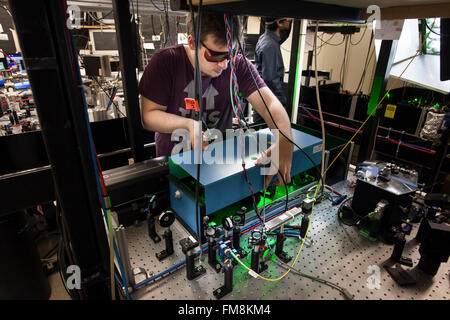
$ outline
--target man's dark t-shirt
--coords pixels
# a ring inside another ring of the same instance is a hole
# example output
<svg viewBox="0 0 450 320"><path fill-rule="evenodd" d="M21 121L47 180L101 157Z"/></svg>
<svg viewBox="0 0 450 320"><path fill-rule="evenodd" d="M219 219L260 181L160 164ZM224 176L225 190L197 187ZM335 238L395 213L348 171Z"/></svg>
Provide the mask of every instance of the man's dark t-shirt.
<svg viewBox="0 0 450 320"><path fill-rule="evenodd" d="M144 72L139 84L139 93L151 101L167 107L166 112L190 118L194 117L194 111L186 109L184 98L194 98L194 70L183 45L178 45L161 49L154 54ZM230 62L227 68L216 78L202 75L203 105L203 113L205 121L209 128L215 128L222 131L231 127L233 114L230 97ZM257 89L248 70L242 55L237 55L236 60L236 66L235 70L240 90L244 97L248 97ZM170 155L175 142L171 142L171 134L155 133L156 151L157 156ZM259 88L266 86L253 65L248 62Z"/></svg>

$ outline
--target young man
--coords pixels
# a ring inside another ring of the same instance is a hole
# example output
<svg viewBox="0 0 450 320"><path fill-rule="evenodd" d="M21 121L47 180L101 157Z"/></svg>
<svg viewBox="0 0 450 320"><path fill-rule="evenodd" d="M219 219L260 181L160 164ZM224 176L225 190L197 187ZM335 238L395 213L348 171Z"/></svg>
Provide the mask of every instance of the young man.
<svg viewBox="0 0 450 320"><path fill-rule="evenodd" d="M283 106L287 107L287 100L282 86L285 72L284 65L280 48L280 44L286 40L289 35L291 27L291 20L284 18L265 18L263 20L265 27L265 31L258 40L255 50L255 65L258 71L267 85L279 100ZM255 122L259 122L263 120L256 116Z"/></svg>
<svg viewBox="0 0 450 320"><path fill-rule="evenodd" d="M193 119L194 111L186 108L185 98L194 98L194 84L195 44L192 18L189 14L187 19L188 33L188 44L164 48L155 53L145 70L139 85L139 89L143 124L145 129L156 132L155 136L157 156L170 156L174 144L171 140L171 133L177 129L184 129L189 131L193 144L196 140L194 135L199 132L198 123ZM230 70L228 50L226 38L226 28L223 14L204 12L202 16L200 43L198 50L199 67L202 75L203 103L203 117L208 127L224 131L232 126L232 108L230 98ZM261 93L279 128L292 140L292 134L289 119L282 105L260 77L255 68L249 63L253 76L256 80L256 86L248 70L243 55L237 55L235 71L240 90L258 113L263 117L270 128L275 127L257 90L259 87ZM290 183L290 175L293 147L289 141L280 135L279 148L279 169L286 181ZM232 22L234 30L241 30L239 21L236 17ZM283 184L280 176L277 185ZM265 181L270 181L272 177L267 176ZM198 21L195 14L195 23Z"/></svg>

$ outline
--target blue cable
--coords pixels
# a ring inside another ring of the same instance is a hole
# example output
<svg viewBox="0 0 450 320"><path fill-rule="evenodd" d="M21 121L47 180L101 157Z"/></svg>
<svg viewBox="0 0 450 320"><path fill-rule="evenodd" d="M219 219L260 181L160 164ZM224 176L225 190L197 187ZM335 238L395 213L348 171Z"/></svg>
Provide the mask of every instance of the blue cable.
<svg viewBox="0 0 450 320"><path fill-rule="evenodd" d="M299 232L293 231L284 231L283 233L287 235L294 235L299 236L300 234ZM274 232L273 230L273 233L278 234L279 232L279 230L275 230Z"/></svg>
<svg viewBox="0 0 450 320"><path fill-rule="evenodd" d="M123 286L123 285L119 277L115 271L115 278L118 283L122 288Z"/></svg>
<svg viewBox="0 0 450 320"><path fill-rule="evenodd" d="M105 220L108 227L109 227L108 220L106 214L106 210L104 202L102 198L102 194L99 180L99 171L96 160L93 139L87 111L86 98L85 100L84 90L80 89L80 94L81 94L84 107L85 117L87 124L88 137L90 142L91 154L94 167L94 171L96 176L96 181L98 193L99 198ZM118 251L115 239L113 241L114 249L119 266L120 271L123 277L125 285L127 281L123 266ZM76 69L79 83L82 83L81 74L78 67ZM130 300L130 297L127 284L124 286L126 294L128 300ZM78 57L76 51L72 45L72 53L75 59L79 58ZM71 38L71 42L74 43L74 38L71 30L69 29L70 34Z"/></svg>
<svg viewBox="0 0 450 320"><path fill-rule="evenodd" d="M183 260L183 261L164 271L157 275L142 282L134 286L134 289L137 289L142 286L147 284L148 283L157 279L158 278L159 278L173 270L186 263L186 260ZM203 252L207 250L207 248L205 248L202 250Z"/></svg>
<svg viewBox="0 0 450 320"><path fill-rule="evenodd" d="M108 102L106 109L107 112L109 108L112 105L113 101L114 97L115 99L115 94L117 93L118 87L115 87L112 94L111 98Z"/></svg>
<svg viewBox="0 0 450 320"><path fill-rule="evenodd" d="M237 79L237 78L234 67L233 59L230 59L230 64L231 70L233 70L232 76L235 81L233 81L233 88L235 93L238 93L239 91L237 85L236 87ZM227 43L229 43L228 48L229 52L233 58L235 58L237 54L237 50L234 56L231 42L227 31L226 34ZM235 95L240 111L241 102L238 94ZM228 29L229 31L231 28L229 24L228 19L226 16L226 21Z"/></svg>
<svg viewBox="0 0 450 320"><path fill-rule="evenodd" d="M136 289L140 288L140 287L145 285L148 283L157 279L182 265L186 263L186 260L183 260L183 261L173 266L157 275L142 282L134 286L133 288ZM242 229L242 233L243 232L254 226L261 223L261 222L257 222L247 227ZM283 211L283 209L281 210L277 210L273 213L268 216L268 218L270 218L279 213ZM290 207L297 205L299 204L297 203L290 205ZM207 247L202 250L203 252L207 250ZM280 203L280 204L284 209L284 204ZM256 219L256 215L250 219Z"/></svg>
<svg viewBox="0 0 450 320"><path fill-rule="evenodd" d="M433 150L418 146L411 144L406 143L402 141L403 135L404 134L401 134L400 138L399 142L400 140L401 145L407 146L420 149L424 151L430 152L434 151ZM377 137L384 138L390 138L390 136L391 130L389 129L387 136L388 137L383 137L379 135L377 135ZM305 107L304 109L310 116L314 116L313 114L309 112Z"/></svg>
<svg viewBox="0 0 450 320"><path fill-rule="evenodd" d="M417 146L415 145L402 142L403 145L408 146L419 149L423 150L424 151L431 152L434 150L429 149L419 146Z"/></svg>

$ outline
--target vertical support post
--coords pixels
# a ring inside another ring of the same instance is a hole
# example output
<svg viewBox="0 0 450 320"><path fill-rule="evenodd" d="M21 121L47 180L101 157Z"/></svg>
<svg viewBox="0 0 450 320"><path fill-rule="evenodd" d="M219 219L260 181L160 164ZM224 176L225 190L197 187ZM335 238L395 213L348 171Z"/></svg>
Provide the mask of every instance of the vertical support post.
<svg viewBox="0 0 450 320"><path fill-rule="evenodd" d="M440 139L440 143L437 149L432 165L428 183L429 185L433 185L431 192L434 190L438 181L440 172L443 164L447 156L448 149L448 145L450 140L450 119L444 119L444 128L442 131L442 135Z"/></svg>
<svg viewBox="0 0 450 320"><path fill-rule="evenodd" d="M371 93L368 106L367 114L369 115L377 106L379 102L385 94L391 68L395 55L398 43L398 40L383 40L381 45L379 57L377 64ZM376 141L376 136L380 117L382 113L382 109L378 109L368 121L363 132L358 157L358 161L362 161L372 159Z"/></svg>
<svg viewBox="0 0 450 320"><path fill-rule="evenodd" d="M325 151L324 168L328 168L330 156L330 152L329 150L325 150ZM323 176L323 180L325 184L326 182L326 171L324 175ZM324 145L323 147L325 147Z"/></svg>
<svg viewBox="0 0 450 320"><path fill-rule="evenodd" d="M440 41L440 80L443 81L450 80L450 64L449 60L450 54L450 42L449 38L450 30L450 18L441 18L440 23L440 34L445 36L441 36Z"/></svg>
<svg viewBox="0 0 450 320"><path fill-rule="evenodd" d="M129 5L129 1L117 0L112 0L113 5L116 31L116 35L120 58L120 63L123 81L126 105L128 127L130 134L130 145L133 157L136 163L145 160L144 153L144 149L143 130L141 122L140 107L138 95L137 73L138 61L136 50L137 45L136 34L136 29L132 26L131 19L131 15Z"/></svg>
<svg viewBox="0 0 450 320"><path fill-rule="evenodd" d="M124 270L126 277L128 283L124 284L129 287L135 285L134 275L132 269L130 261L129 253L128 248L128 242L125 229L123 225L121 225L117 228L115 228L114 232L117 242L119 252L123 265Z"/></svg>
<svg viewBox="0 0 450 320"><path fill-rule="evenodd" d="M345 172L344 177L345 181L347 179L350 166L353 154L354 146L354 142L353 140L350 144L349 150L347 158Z"/></svg>
<svg viewBox="0 0 450 320"><path fill-rule="evenodd" d="M291 107L291 111L289 115L291 119L291 123L297 123L298 111L298 107L300 95L303 63L303 59L304 57L303 52L305 45L306 32L307 24L307 20L295 20L293 27L293 35L292 40L291 55L288 85L289 87L289 100L292 104Z"/></svg>
<svg viewBox="0 0 450 320"><path fill-rule="evenodd" d="M57 194L70 244L70 259L81 269L81 289L75 292L83 299L110 299L109 276L109 251L105 228L100 207L93 153L91 147L89 124L79 81L77 60L73 53L73 43L70 32L67 27L65 2L42 0L29 1L21 0L10 0L9 5L16 29L34 97L41 126L41 130L57 190Z"/></svg>
<svg viewBox="0 0 450 320"><path fill-rule="evenodd" d="M357 104L359 97L358 95L354 95L351 100L351 105L349 113L349 119L354 120L355 113Z"/></svg>

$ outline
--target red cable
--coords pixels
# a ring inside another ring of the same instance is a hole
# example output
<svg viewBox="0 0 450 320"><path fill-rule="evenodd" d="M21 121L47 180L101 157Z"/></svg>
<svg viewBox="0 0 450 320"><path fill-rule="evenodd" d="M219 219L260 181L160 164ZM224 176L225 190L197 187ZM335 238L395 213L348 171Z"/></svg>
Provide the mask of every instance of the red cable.
<svg viewBox="0 0 450 320"><path fill-rule="evenodd" d="M390 138L385 138L390 142L395 144L399 144L405 147L411 148L411 149L423 152L429 154L434 155L436 151L432 150L429 151L413 147L413 146L408 145L404 144L400 141L395 140Z"/></svg>
<svg viewBox="0 0 450 320"><path fill-rule="evenodd" d="M403 143L396 140L389 138L385 138L390 142L395 144L399 144L403 146L414 150L423 152L429 154L433 155L437 152L436 151L432 150L429 150L429 151L417 148L414 147ZM345 129L356 132L357 130L353 128L330 122L326 121L323 122L326 123L326 124ZM316 120L320 121L321 120L317 118L311 114L309 115L307 114L305 115Z"/></svg>
<svg viewBox="0 0 450 320"><path fill-rule="evenodd" d="M5 55L10 59L18 66L20 65L13 59L11 58L13 57L11 57L2 50L0 48L0 52L4 54Z"/></svg>

